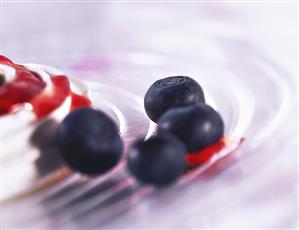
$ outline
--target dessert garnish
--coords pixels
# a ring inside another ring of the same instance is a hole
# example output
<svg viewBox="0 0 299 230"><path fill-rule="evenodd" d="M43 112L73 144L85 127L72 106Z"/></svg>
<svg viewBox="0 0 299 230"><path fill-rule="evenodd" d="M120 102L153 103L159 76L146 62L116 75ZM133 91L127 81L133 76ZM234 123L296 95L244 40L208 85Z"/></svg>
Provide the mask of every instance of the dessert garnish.
<svg viewBox="0 0 299 230"><path fill-rule="evenodd" d="M90 108L79 108L68 115L62 122L58 128L56 138L57 143L63 158L68 164L73 169L80 172L91 175L94 175L106 172L117 164L120 159L122 154L123 144L116 125L113 120L101 111Z"/></svg>
<svg viewBox="0 0 299 230"><path fill-rule="evenodd" d="M170 133L164 132L154 136L150 137L148 140L140 139L135 142L131 147L128 153L128 167L131 174L135 176L141 182L160 186L169 184L173 182L179 178L184 173L186 168L185 155L187 151L185 147L182 142Z"/></svg>
<svg viewBox="0 0 299 230"><path fill-rule="evenodd" d="M2 167L9 179L3 181L3 192L0 200L10 200L30 193L30 191L36 191L69 176L72 172L65 165L63 161L59 162L56 160L62 157L47 157L50 156L59 155L54 142L52 145L52 136L49 127L43 125L53 122L55 128L64 117L70 112L78 108L91 106L91 101L88 97L90 92L83 82L52 67L38 64L19 64L12 61L4 56L0 55L0 119L2 122L1 146L3 150L0 157L3 162ZM46 145L38 144L43 137L47 138ZM33 137L37 132L38 129L40 131L38 137L33 142ZM43 164L46 167L39 167Z"/></svg>
<svg viewBox="0 0 299 230"><path fill-rule="evenodd" d="M201 86L192 78L185 76L176 76L160 79L152 84L145 95L144 102L145 110L150 119L157 123L157 133L147 140L139 139L129 147L127 160L129 172L141 182L158 186L168 185L174 182L190 168L206 163L218 152L229 144L228 137L224 137L224 123L219 113L205 103L205 97ZM24 108L33 112L38 120L47 117L69 100L68 110L57 129L54 142L66 164L75 171L89 175L96 175L104 173L113 168L122 159L123 143L116 124L110 117L100 110L91 108L91 101L84 95L80 95L74 92L69 77L62 74L55 74L39 65L25 64L17 64L5 57L0 55L0 117L16 113Z"/></svg>
<svg viewBox="0 0 299 230"><path fill-rule="evenodd" d="M145 94L144 100L144 104L145 110L148 116L152 121L157 122L162 115L170 109L176 107L183 107L197 104L201 103L205 103L204 93L201 86L197 82L191 78L186 76L173 76L158 80L152 84Z"/></svg>
<svg viewBox="0 0 299 230"><path fill-rule="evenodd" d="M177 76L161 79L152 84L145 96L144 105L146 112L150 119L157 123L157 131L155 135L144 141L141 139L131 146L128 155L128 168L132 175L142 182L158 186L170 184L175 181L185 172L189 172L195 168L207 162L216 154L229 145L229 137L224 137L224 123L220 114L211 107L205 103L204 94L200 85L191 78L187 77ZM241 144L243 140L242 137L237 143Z"/></svg>
<svg viewBox="0 0 299 230"><path fill-rule="evenodd" d="M23 65L14 63L4 56L0 55L0 99L1 97L0 106L0 116L16 112L23 108L24 105L30 105L32 110L38 119L46 117L48 115L56 109L60 107L69 96L71 101L71 106L70 110L80 107L90 106L91 102L87 97L74 93L71 88L69 78L65 75L53 75L45 70L39 69L30 65Z"/></svg>
<svg viewBox="0 0 299 230"><path fill-rule="evenodd" d="M205 104L199 104L194 106L182 107L173 108L165 113L158 122L158 130L167 130L171 132L179 138L186 146L189 152L195 152L212 144L216 143L223 137L224 133L224 124L220 115L211 107Z"/></svg>

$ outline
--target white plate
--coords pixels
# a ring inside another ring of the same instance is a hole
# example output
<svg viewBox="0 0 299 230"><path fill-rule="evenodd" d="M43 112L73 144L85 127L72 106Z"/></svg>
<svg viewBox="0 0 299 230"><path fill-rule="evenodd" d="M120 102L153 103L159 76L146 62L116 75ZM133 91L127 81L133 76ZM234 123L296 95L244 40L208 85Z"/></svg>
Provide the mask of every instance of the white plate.
<svg viewBox="0 0 299 230"><path fill-rule="evenodd" d="M29 61L53 65L86 81L91 90L91 96L97 106L105 110L118 121L124 138L128 143L137 137L148 134L149 122L144 113L142 102L145 91L154 80L164 76L183 74L193 77L202 85L210 100L224 118L227 135L247 137L244 144L234 158L215 165L187 185L179 185L159 191L137 185L123 170L121 165L109 174L89 180L76 174L18 203L14 207L4 208L4 225L20 228L76 229L99 228L195 228L295 228L297 220L297 176L298 170L296 148L296 89L293 68L286 68L295 58L296 36L291 22L297 15L291 3L182 3L141 3L62 3L58 5L53 3L4 3L3 19L3 53L18 61ZM29 211L14 215L16 209ZM47 21L47 25L41 25L40 21ZM22 26L16 26L21 19Z"/></svg>

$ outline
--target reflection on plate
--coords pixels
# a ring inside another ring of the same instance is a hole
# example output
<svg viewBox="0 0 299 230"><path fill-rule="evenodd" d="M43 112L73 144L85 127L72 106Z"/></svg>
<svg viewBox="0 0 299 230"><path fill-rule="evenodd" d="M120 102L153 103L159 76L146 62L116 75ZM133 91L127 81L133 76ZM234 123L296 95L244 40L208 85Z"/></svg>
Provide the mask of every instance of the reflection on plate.
<svg viewBox="0 0 299 230"><path fill-rule="evenodd" d="M143 95L152 82L161 77L181 74L195 78L202 86L208 97L208 103L220 112L225 122L226 135L234 137L246 137L246 141L235 151L237 144L218 155L220 159L216 159L171 187L159 190L137 184L127 173L124 160L112 171L102 176L90 179L68 171L62 171L63 177L33 194L9 204L4 204L2 214L4 227L49 229L126 228L132 229L147 228L255 228L289 228L295 226L297 219L297 178L298 170L296 150L296 93L295 80L282 66L260 50L258 36L268 36L267 41L274 41L269 46L275 53L274 40L270 32L283 33L281 25L289 26L280 12L284 3L278 5L262 3L261 10L257 3L239 3L166 3L158 4L142 2L134 5L121 3L109 4L102 3L86 4L61 3L58 8L54 3L27 3L3 4L4 53L16 60L48 64L82 79L91 88L91 96L96 106L111 115L117 122L127 147L136 137L149 136L155 128L143 112ZM284 44L279 48L289 50L293 44ZM47 26L39 26L42 19L47 19ZM255 26L265 33L252 33ZM23 23L21 27L14 27L21 18ZM4 174L6 180L11 177ZM270 18L267 23L263 18Z"/></svg>
<svg viewBox="0 0 299 230"><path fill-rule="evenodd" d="M244 187L251 186L251 191L260 191L261 186L257 170L249 171L261 167L270 170L274 170L272 165L279 159L280 152L260 152L266 143L273 143L269 139L288 117L294 105L290 99L292 95L292 83L284 72L265 58L256 54L253 49L252 56L248 55L247 62L237 66L231 64L213 63L219 67L216 69L206 63L200 63L201 68L191 64L186 66L176 64L181 60L170 60L164 55L157 56L161 63L156 66L142 66L134 61L134 56L138 55L138 62L155 59L155 55L146 53L128 54L126 60L132 60L125 64L116 62L120 55L97 58L82 61L69 71L76 72L78 76L84 76L85 81L91 92L91 97L95 106L109 114L117 123L127 146L137 137L148 136L153 132L154 126L145 115L143 107L143 94L148 86L157 78L165 76L168 69L175 73L182 73L186 72L202 84L207 96L207 102L220 112L225 120L226 130L226 135L233 137L246 137L246 142L240 147L238 142L234 142L218 154L212 160L181 179L178 184L168 189L160 191L148 186L142 186L126 173L125 159L113 170L105 175L94 178L88 178L72 172L65 168L53 168L42 177L44 184L38 184L37 189L28 192L9 202L4 202L5 211L4 219L8 226L23 226L43 228L63 228L67 226L81 227L114 226L121 225L122 221L132 221L132 213L143 216L145 211L158 218L160 224L167 226L167 221L160 218L150 211L154 208L159 208L161 215L168 210L180 208L179 217L187 218L199 224L206 222L214 207L218 206L216 201L229 195L231 186L236 188L235 192L250 195L249 190L244 193ZM110 74L106 69L101 74L101 68L94 70L99 60L118 65L125 69L113 68ZM232 198L223 199L222 204L238 205L242 200L239 195L239 200ZM195 191L199 194L204 194L205 199L196 206L191 205L197 197ZM16 217L11 214L20 209L30 209L30 212L24 212ZM215 193L214 189L227 188L221 193ZM201 219L195 219L196 213L200 213ZM142 78L140 71L144 74L148 78ZM269 94L263 93L266 86ZM55 180L49 179L49 175L54 176ZM136 227L140 224L136 219ZM235 170L230 176L230 170ZM172 225L179 226L179 222ZM93 68L87 69L93 64ZM181 197L178 201L175 197Z"/></svg>

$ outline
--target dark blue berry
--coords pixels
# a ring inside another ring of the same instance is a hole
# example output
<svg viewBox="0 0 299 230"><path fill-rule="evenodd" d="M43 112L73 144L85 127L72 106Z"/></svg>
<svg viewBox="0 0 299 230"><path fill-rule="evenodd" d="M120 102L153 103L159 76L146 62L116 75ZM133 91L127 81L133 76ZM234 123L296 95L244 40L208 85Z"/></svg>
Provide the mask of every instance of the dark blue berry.
<svg viewBox="0 0 299 230"><path fill-rule="evenodd" d="M147 114L152 121L157 122L160 117L167 111L172 108L177 107L181 107L193 105L200 103L205 103L204 93L200 85L196 81L189 77L185 76L174 76L161 79L153 83L148 90L145 96L144 100L144 104L145 110Z"/></svg>
<svg viewBox="0 0 299 230"><path fill-rule="evenodd" d="M5 75L1 73L0 74L0 86L5 83Z"/></svg>
<svg viewBox="0 0 299 230"><path fill-rule="evenodd" d="M171 132L183 142L186 146L189 152L194 152L217 142L224 134L224 124L220 114L211 107L204 104L192 106L177 108L172 109L165 113L158 122L158 132L162 130L166 130Z"/></svg>
<svg viewBox="0 0 299 230"><path fill-rule="evenodd" d="M98 174L103 173L115 166L121 157L123 146L117 127L111 118L110 118L103 112L89 108L80 108L70 113L63 121L58 128L56 135L58 146L63 158L69 165L72 169L88 174Z"/></svg>
<svg viewBox="0 0 299 230"><path fill-rule="evenodd" d="M129 150L128 155L128 167L131 174L135 176L138 180L144 183L152 184L158 186L166 185L173 182L184 173L186 167L185 158L186 149L184 145L175 137L171 134L167 133L163 133L152 137L145 141L141 139L134 143Z"/></svg>

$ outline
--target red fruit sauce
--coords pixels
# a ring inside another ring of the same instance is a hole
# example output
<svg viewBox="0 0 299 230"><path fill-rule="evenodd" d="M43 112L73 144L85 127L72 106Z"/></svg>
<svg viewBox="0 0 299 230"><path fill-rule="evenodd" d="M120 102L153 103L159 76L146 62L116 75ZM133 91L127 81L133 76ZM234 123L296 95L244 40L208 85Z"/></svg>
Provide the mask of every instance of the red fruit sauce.
<svg viewBox="0 0 299 230"><path fill-rule="evenodd" d="M189 153L186 156L186 161L188 166L191 167L198 166L206 162L212 158L216 153L220 151L226 147L231 144L232 141L233 140L228 137L222 137L218 142L200 150L200 151ZM235 141L239 142L238 143L240 146L245 139L243 137Z"/></svg>
<svg viewBox="0 0 299 230"><path fill-rule="evenodd" d="M0 87L0 116L10 113L13 111L14 106L27 102L31 104L33 108L33 111L39 119L48 115L62 104L68 96L71 96L71 111L79 107L88 107L91 105L91 101L87 97L76 94L71 91L69 79L64 75L51 76L52 86L47 89L46 84L38 74L29 70L23 66L14 63L4 56L0 55L0 64L6 65L15 69L15 76L12 81L4 82Z"/></svg>
<svg viewBox="0 0 299 230"><path fill-rule="evenodd" d="M11 60L6 57L2 55L0 55L0 63L10 64L14 64Z"/></svg>
<svg viewBox="0 0 299 230"><path fill-rule="evenodd" d="M223 149L227 144L226 138L222 138L218 142L207 147L197 152L188 153L186 156L187 165L190 166L194 166L202 164L206 162L216 153Z"/></svg>

